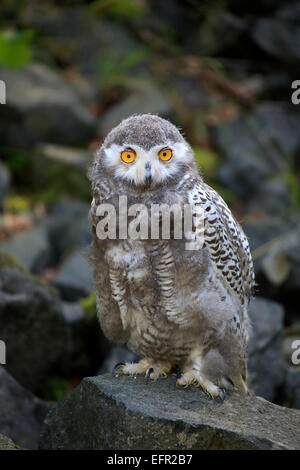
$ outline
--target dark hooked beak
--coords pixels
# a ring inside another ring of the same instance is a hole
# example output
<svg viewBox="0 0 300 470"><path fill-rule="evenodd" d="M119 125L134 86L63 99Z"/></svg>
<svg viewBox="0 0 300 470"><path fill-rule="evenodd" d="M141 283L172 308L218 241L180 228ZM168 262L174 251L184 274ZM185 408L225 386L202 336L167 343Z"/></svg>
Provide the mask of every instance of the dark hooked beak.
<svg viewBox="0 0 300 470"><path fill-rule="evenodd" d="M145 170L145 182L148 186L149 185L152 183L153 179L151 171L151 167L148 165L146 165Z"/></svg>

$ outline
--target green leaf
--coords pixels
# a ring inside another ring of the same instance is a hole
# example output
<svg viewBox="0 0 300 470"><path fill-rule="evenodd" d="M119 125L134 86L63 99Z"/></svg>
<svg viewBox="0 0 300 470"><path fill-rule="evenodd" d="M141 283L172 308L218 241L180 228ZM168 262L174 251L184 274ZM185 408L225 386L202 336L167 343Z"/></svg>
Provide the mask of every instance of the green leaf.
<svg viewBox="0 0 300 470"><path fill-rule="evenodd" d="M9 68L14 68L21 67L27 65L31 61L32 57L32 49L31 45L33 36L33 30L27 30L25 31L16 32L14 31L5 31L0 33L0 65Z"/></svg>
<svg viewBox="0 0 300 470"><path fill-rule="evenodd" d="M198 165L200 169L206 177L214 177L219 164L219 158L218 154L208 149L198 148L200 147L193 147L196 162Z"/></svg>

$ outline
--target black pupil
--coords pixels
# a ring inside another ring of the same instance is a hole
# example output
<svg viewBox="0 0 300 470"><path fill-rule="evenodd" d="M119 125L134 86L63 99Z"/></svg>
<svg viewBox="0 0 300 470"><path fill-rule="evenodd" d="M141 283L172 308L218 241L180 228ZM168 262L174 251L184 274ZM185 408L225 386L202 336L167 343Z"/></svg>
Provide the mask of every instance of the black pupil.
<svg viewBox="0 0 300 470"><path fill-rule="evenodd" d="M164 151L163 156L166 156L166 152L165 153Z"/></svg>
<svg viewBox="0 0 300 470"><path fill-rule="evenodd" d="M130 154L127 154L127 158L130 159Z"/></svg>

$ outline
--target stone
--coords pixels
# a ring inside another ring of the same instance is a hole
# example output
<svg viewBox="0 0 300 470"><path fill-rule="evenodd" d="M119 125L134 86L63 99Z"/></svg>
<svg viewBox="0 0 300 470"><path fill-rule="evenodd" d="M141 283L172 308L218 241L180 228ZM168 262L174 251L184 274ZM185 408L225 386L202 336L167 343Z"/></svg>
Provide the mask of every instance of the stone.
<svg viewBox="0 0 300 470"><path fill-rule="evenodd" d="M252 36L254 40L264 51L282 61L290 63L293 65L299 63L300 57L299 49L294 45L300 42L300 5L296 3L280 9L271 17L263 18L258 20L252 31Z"/></svg>
<svg viewBox="0 0 300 470"><path fill-rule="evenodd" d="M29 391L22 387L7 371L3 366L0 366L0 399L1 403L0 424L0 432L14 441L18 445L26 449L37 449L41 425L49 408L46 403L36 397ZM0 447L5 444L0 438ZM6 445L11 444L7 442Z"/></svg>
<svg viewBox="0 0 300 470"><path fill-rule="evenodd" d="M19 262L23 266L34 273L39 274L49 266L53 260L53 253L47 237L46 226L44 222L40 222L29 229L18 233L12 237L0 243L0 250L15 257Z"/></svg>
<svg viewBox="0 0 300 470"><path fill-rule="evenodd" d="M149 81L146 81L142 88L132 93L119 103L118 103L113 106L101 117L99 125L99 132L104 136L122 120L134 114L143 114L145 113L158 114L162 117L169 118L172 112L172 109L165 95Z"/></svg>
<svg viewBox="0 0 300 470"><path fill-rule="evenodd" d="M64 255L70 254L73 250L85 247L89 245L91 240L90 227L88 218L89 214L90 205L76 200L70 201L60 202L55 205L49 215L47 222L47 228L48 238L55 255L56 262L59 262Z"/></svg>
<svg viewBox="0 0 300 470"><path fill-rule="evenodd" d="M82 149L78 149L74 147L70 147L61 145L51 144L40 144L36 146L35 150L38 156L63 164L74 166L86 171L88 167L91 163L93 158L93 153Z"/></svg>
<svg viewBox="0 0 300 470"><path fill-rule="evenodd" d="M91 14L87 14L85 6L75 5L61 9L53 9L46 4L34 9L32 17L32 23L37 29L42 30L49 43L54 43L57 55L64 61L71 63L75 63L81 74L92 87L94 91L90 95L94 102L99 91L99 70L102 64L106 60L117 65L124 60L134 51L142 47L136 40L134 36L127 27L119 22L105 20L102 15L99 21L99 15ZM100 87L102 78L100 74Z"/></svg>
<svg viewBox="0 0 300 470"><path fill-rule="evenodd" d="M5 450L17 450L20 448L15 444L14 444L12 440L5 436L1 434L0 435L0 451Z"/></svg>
<svg viewBox="0 0 300 470"><path fill-rule="evenodd" d="M68 145L84 143L93 137L96 129L96 117L82 104L81 99L78 95L75 88L60 75L45 65L34 63L20 69L8 69L0 68L1 79L5 80L7 87L7 104L0 109L0 140L3 145L21 146L23 148L29 148L34 144L41 141Z"/></svg>
<svg viewBox="0 0 300 470"><path fill-rule="evenodd" d="M49 287L37 278L33 277L30 273L20 267L4 253L0 253L0 339L6 343L6 369L24 386L32 391L38 391L42 383L59 359L65 355L70 337L70 331L62 315L61 303L54 289Z"/></svg>
<svg viewBox="0 0 300 470"><path fill-rule="evenodd" d="M274 400L285 379L285 364L283 356L282 335L283 329L284 309L279 303L263 298L256 298L251 301L249 308L249 315L252 329L248 351L249 355L248 362L248 386L252 392L270 401Z"/></svg>
<svg viewBox="0 0 300 470"><path fill-rule="evenodd" d="M86 297L94 291L93 284L91 267L83 250L79 249L71 253L64 261L61 266L57 276L54 281L54 285L60 292L63 299L67 301L76 301L81 298Z"/></svg>
<svg viewBox="0 0 300 470"><path fill-rule="evenodd" d="M3 204L6 193L9 187L11 178L10 173L6 166L2 163L0 161L0 211L3 207Z"/></svg>
<svg viewBox="0 0 300 470"><path fill-rule="evenodd" d="M220 165L218 178L221 184L230 189L242 198L248 198L260 188L266 178L270 178L279 173L287 170L283 155L288 155L293 159L300 147L300 139L298 130L299 114L297 107L278 103L261 103L249 112L241 113L236 119L212 129L212 136L218 151L224 156L224 162ZM264 201L262 201L261 211L264 206Z"/></svg>
<svg viewBox="0 0 300 470"><path fill-rule="evenodd" d="M300 371L293 367L288 367L287 372L286 378L283 390L283 403L287 406L292 407L290 408L300 409Z"/></svg>
<svg viewBox="0 0 300 470"><path fill-rule="evenodd" d="M236 393L229 394L223 402L207 398L199 388L195 387L180 389L175 387L175 376L149 383L142 377L133 378L124 376L114 377L110 374L100 376L85 378L75 390L52 408L44 421L40 442L40 449L53 449L141 450L145 449L158 450L236 449L300 449L300 411L289 409L272 404L263 399L252 396L241 396Z"/></svg>
<svg viewBox="0 0 300 470"><path fill-rule="evenodd" d="M279 177L275 178L267 179L252 196L247 204L246 208L247 214L265 212L269 216L284 216L289 209L291 209L292 203L290 190L286 182Z"/></svg>

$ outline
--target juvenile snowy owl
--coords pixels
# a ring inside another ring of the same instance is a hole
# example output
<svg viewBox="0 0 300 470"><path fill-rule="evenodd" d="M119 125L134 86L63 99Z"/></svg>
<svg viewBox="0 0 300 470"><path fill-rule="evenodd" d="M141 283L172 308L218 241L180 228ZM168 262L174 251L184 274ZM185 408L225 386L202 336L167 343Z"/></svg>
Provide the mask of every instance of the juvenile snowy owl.
<svg viewBox="0 0 300 470"><path fill-rule="evenodd" d="M199 385L210 396L224 399L226 390L235 389L247 394L246 377L246 351L248 339L248 323L247 308L254 283L253 265L246 236L221 197L199 177L192 149L175 126L160 117L151 115L138 115L124 120L109 133L97 154L89 174L92 185L93 200L90 215L93 238L90 251L90 257L94 267L94 279L96 287L98 316L104 333L111 341L126 345L142 358L139 363L117 364L118 374L143 374L154 380L175 370L181 370L176 382L178 386ZM194 204L204 210L204 242L201 249L185 250L185 239L177 239L171 234L170 239L100 239L97 235L98 214L97 207L102 204L109 204L118 209L120 195L128 198L128 206L138 203L150 208L152 204Z"/></svg>

